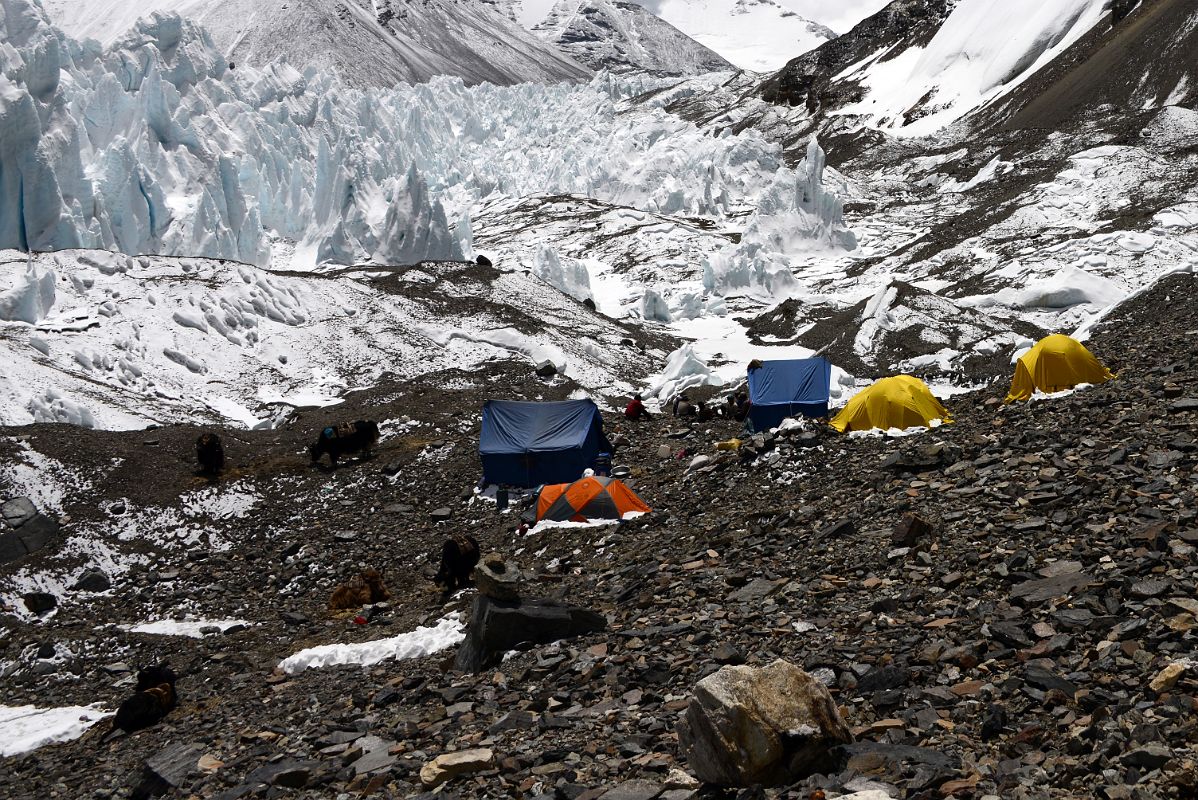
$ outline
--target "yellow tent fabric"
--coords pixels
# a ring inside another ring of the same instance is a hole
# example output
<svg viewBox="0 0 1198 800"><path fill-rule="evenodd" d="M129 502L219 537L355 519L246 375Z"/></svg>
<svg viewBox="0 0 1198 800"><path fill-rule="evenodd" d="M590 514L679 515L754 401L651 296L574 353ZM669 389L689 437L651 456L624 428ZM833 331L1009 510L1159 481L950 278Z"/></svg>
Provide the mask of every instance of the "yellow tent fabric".
<svg viewBox="0 0 1198 800"><path fill-rule="evenodd" d="M899 428L903 429L919 426L928 426L932 420L939 419L947 423L952 422L950 414L934 396L924 382L912 376L900 375L879 380L852 398L829 424L837 431Z"/></svg>
<svg viewBox="0 0 1198 800"><path fill-rule="evenodd" d="M1010 391L1005 399L1006 403L1029 400L1037 389L1047 393L1062 391L1083 383L1097 384L1113 379L1114 375L1090 353L1086 347L1071 337L1055 333L1041 340L1018 360Z"/></svg>

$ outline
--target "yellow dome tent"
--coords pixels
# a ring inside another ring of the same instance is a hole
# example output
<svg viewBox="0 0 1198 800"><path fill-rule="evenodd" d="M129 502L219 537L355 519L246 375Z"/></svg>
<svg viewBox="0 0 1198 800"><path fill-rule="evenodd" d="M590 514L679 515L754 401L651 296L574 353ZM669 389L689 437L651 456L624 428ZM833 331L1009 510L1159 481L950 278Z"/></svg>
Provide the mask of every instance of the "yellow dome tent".
<svg viewBox="0 0 1198 800"><path fill-rule="evenodd" d="M1114 375L1090 353L1086 347L1071 337L1055 333L1041 340L1018 360L1010 391L1005 399L1006 403L1029 400L1036 389L1048 393L1070 389L1081 383L1097 384L1113 379Z"/></svg>
<svg viewBox="0 0 1198 800"><path fill-rule="evenodd" d="M923 381L908 375L900 375L879 380L852 398L829 424L837 431L899 428L903 429L920 426L929 426L932 420L939 419L946 423L952 421L949 413L934 396Z"/></svg>

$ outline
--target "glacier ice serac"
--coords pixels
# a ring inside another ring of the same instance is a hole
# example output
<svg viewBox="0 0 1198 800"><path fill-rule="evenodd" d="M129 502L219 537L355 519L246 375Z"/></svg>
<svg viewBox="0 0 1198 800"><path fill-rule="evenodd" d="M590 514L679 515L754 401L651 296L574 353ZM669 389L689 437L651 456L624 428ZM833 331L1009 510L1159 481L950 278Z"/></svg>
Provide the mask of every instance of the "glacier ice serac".
<svg viewBox="0 0 1198 800"><path fill-rule="evenodd" d="M275 62L264 69L231 68L203 29L174 15L153 14L107 48L73 40L49 24L37 0L0 0L0 133L0 247L40 251L80 247L143 254L200 256L308 270L320 263L403 263L470 256L470 211L482 198L547 192L574 193L662 213L719 216L756 197L761 187L788 174L778 149L755 134L710 136L654 107L617 115L622 99L647 87L639 78L621 82L604 75L585 85L465 86L459 79L436 79L428 84L362 91L346 89L333 74Z"/></svg>
<svg viewBox="0 0 1198 800"><path fill-rule="evenodd" d="M739 291L773 298L784 297L798 286L791 269L794 260L805 255L849 251L856 248L856 237L844 225L842 200L824 185L825 154L814 139L809 144L805 161L799 173L782 172L769 184L759 200L757 209L749 219L739 242L708 258L704 265L704 286L709 292L727 294Z"/></svg>

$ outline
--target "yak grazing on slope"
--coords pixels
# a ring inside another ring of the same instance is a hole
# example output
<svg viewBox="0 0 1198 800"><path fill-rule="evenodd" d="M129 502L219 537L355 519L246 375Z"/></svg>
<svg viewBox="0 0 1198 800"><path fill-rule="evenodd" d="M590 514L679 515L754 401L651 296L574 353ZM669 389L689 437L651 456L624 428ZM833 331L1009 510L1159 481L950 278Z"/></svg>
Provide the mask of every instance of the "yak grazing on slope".
<svg viewBox="0 0 1198 800"><path fill-rule="evenodd" d="M440 567L434 578L434 584L445 587L445 592L449 593L467 586L472 572L480 560L479 544L475 538L467 534L454 534L443 543Z"/></svg>
<svg viewBox="0 0 1198 800"><path fill-rule="evenodd" d="M331 465L335 467L339 458L344 455L361 451L364 457L368 458L372 447L377 443L380 435L378 424L372 421L360 420L322 429L315 444L310 447L311 461L316 464L325 453L329 455Z"/></svg>
<svg viewBox="0 0 1198 800"><path fill-rule="evenodd" d="M130 733L156 724L177 706L176 675L166 663L142 668L138 673L135 694L122 702L115 715L114 726Z"/></svg>
<svg viewBox="0 0 1198 800"><path fill-rule="evenodd" d="M196 455L201 474L216 476L224 470L225 458L221 438L216 433L204 433L196 440Z"/></svg>

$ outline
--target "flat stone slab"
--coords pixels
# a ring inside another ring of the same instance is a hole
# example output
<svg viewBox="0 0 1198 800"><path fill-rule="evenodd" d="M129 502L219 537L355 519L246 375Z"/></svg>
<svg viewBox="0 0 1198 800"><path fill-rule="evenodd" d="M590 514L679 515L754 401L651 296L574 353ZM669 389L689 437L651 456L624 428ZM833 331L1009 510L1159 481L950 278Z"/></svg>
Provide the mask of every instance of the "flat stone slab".
<svg viewBox="0 0 1198 800"><path fill-rule="evenodd" d="M660 784L645 780L634 779L625 781L603 793L598 800L653 800L662 794L663 788Z"/></svg>
<svg viewBox="0 0 1198 800"><path fill-rule="evenodd" d="M1073 572L1047 578L1026 581L1013 587L1009 596L1014 600L1021 600L1027 603L1042 603L1054 598L1068 595L1089 584L1094 579L1086 573L1078 572Z"/></svg>

